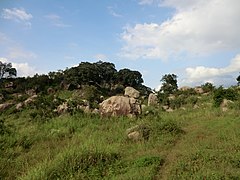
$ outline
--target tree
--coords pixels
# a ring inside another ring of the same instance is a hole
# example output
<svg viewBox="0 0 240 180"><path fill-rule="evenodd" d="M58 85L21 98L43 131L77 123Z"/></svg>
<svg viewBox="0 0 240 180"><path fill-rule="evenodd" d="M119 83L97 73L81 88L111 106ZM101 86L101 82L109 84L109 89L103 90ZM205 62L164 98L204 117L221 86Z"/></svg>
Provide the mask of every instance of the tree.
<svg viewBox="0 0 240 180"><path fill-rule="evenodd" d="M238 81L238 85L240 85L240 75L235 79Z"/></svg>
<svg viewBox="0 0 240 180"><path fill-rule="evenodd" d="M201 85L202 88L204 92L212 92L215 88L215 87L212 83L206 82L205 84Z"/></svg>
<svg viewBox="0 0 240 180"><path fill-rule="evenodd" d="M133 71L125 68L126 69L121 69L116 75L116 79L117 83L119 83L125 86L129 86L137 88L140 87L143 82L142 75L141 73L137 71Z"/></svg>
<svg viewBox="0 0 240 180"><path fill-rule="evenodd" d="M15 68L13 68L11 63L4 63L0 61L0 79L5 78L3 77L10 78L17 75L17 72Z"/></svg>
<svg viewBox="0 0 240 180"><path fill-rule="evenodd" d="M170 95L168 94L172 94L177 91L178 87L177 82L177 76L174 74L167 74L163 76L161 80L162 84L162 86L160 90L162 92L165 94Z"/></svg>

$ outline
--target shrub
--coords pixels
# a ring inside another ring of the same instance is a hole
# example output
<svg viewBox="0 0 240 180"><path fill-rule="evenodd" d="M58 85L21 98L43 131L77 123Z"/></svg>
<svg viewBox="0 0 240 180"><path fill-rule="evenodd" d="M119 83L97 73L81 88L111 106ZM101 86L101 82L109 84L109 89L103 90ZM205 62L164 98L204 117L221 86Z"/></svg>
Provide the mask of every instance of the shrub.
<svg viewBox="0 0 240 180"><path fill-rule="evenodd" d="M215 107L219 107L225 98L226 99L231 100L233 101L238 99L238 92L235 90L231 88L225 89L221 86L215 90L214 93L213 99L214 101L214 105Z"/></svg>

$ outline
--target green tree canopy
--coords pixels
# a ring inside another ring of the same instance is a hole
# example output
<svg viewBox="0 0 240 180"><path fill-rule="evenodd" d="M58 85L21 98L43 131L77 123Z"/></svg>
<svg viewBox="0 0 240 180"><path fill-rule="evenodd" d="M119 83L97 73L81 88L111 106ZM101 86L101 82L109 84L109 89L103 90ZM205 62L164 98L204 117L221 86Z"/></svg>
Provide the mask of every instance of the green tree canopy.
<svg viewBox="0 0 240 180"><path fill-rule="evenodd" d="M160 90L162 92L169 95L170 94L172 94L177 91L178 87L177 82L177 76L174 74L167 74L163 76L161 80L162 84L162 86Z"/></svg>
<svg viewBox="0 0 240 180"><path fill-rule="evenodd" d="M240 75L235 79L238 81L238 85L240 85Z"/></svg>
<svg viewBox="0 0 240 180"><path fill-rule="evenodd" d="M125 86L139 87L143 82L142 75L141 73L137 71L133 71L125 68L126 69L121 69L116 75L116 79L117 83L119 83Z"/></svg>
<svg viewBox="0 0 240 180"><path fill-rule="evenodd" d="M0 61L0 79L5 78L10 78L17 75L17 72L15 68L13 68L11 63L4 63Z"/></svg>

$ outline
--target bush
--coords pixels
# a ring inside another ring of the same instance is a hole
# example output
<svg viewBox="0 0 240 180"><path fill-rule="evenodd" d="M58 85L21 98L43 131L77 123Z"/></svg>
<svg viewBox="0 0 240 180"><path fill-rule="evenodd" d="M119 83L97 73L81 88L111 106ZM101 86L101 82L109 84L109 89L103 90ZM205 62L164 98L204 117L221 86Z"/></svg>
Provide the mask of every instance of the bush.
<svg viewBox="0 0 240 180"><path fill-rule="evenodd" d="M213 99L214 101L214 105L215 107L219 107L225 98L226 99L231 100L233 101L238 99L238 92L235 90L231 88L225 89L221 86L215 90L214 93Z"/></svg>

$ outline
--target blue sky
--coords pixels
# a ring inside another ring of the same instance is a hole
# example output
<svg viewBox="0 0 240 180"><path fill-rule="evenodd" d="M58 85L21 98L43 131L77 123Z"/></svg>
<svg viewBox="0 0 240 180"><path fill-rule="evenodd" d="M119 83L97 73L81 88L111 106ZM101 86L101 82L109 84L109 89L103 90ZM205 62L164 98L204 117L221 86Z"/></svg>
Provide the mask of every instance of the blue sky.
<svg viewBox="0 0 240 180"><path fill-rule="evenodd" d="M7 62L12 62L13 66L17 68L19 76L30 76L36 73L46 73L73 66L85 61L95 62L99 60L113 62L118 70L124 68L140 71L143 75L145 85L155 88L159 87L162 74L171 73L178 75L179 86L191 86L200 85L206 82L211 82L217 85L235 85L240 69L240 19L240 0L123 0L53 0L49 1L45 0L0 0L0 61Z"/></svg>

